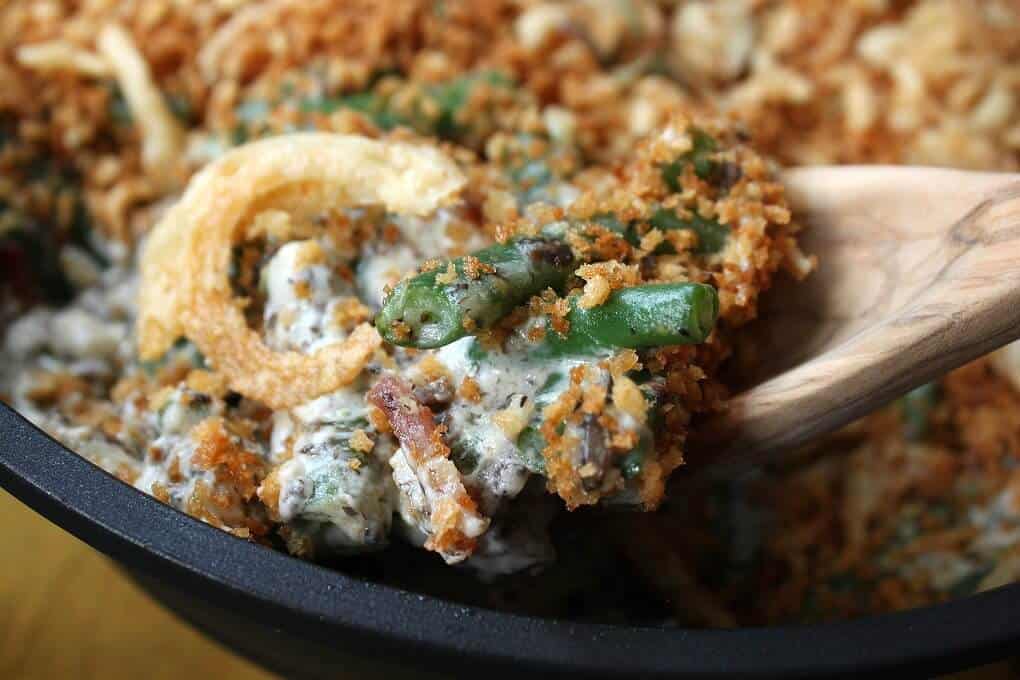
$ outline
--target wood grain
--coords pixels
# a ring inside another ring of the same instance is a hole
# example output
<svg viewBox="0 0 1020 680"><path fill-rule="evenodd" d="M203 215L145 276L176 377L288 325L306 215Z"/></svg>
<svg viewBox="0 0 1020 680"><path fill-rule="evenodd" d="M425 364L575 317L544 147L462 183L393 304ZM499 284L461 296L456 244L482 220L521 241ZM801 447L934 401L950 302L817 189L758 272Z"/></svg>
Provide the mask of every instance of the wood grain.
<svg viewBox="0 0 1020 680"><path fill-rule="evenodd" d="M795 169L783 176L796 215L808 225L801 243L820 260L819 269L801 284L784 283L769 292L754 331L760 363L751 387L731 400L728 411L703 428L694 444L712 461L744 461L791 448L848 423L917 386L1020 337L1020 175L922 168L845 166Z"/></svg>
<svg viewBox="0 0 1020 680"><path fill-rule="evenodd" d="M270 680L271 676L205 638L161 608L122 575L106 558L20 504L0 489L0 529L5 543L0 555L0 678L7 680L69 678L84 680L118 680L122 678L145 678L151 680L175 680L196 678L230 678L234 680Z"/></svg>

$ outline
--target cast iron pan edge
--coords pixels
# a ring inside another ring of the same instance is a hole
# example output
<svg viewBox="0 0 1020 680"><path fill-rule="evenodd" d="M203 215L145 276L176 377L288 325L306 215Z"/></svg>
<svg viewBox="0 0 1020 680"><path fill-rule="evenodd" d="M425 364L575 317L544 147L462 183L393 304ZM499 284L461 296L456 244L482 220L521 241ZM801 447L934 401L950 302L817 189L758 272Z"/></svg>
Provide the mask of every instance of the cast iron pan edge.
<svg viewBox="0 0 1020 680"><path fill-rule="evenodd" d="M827 625L730 630L658 629L564 622L516 616L457 604L351 578L238 539L195 520L127 486L51 439L7 406L0 403L0 484L36 511L117 561L157 591L157 597L176 610L175 598L200 603L206 613L182 612L187 619L223 638L203 624L202 617L216 610L270 632L284 646L295 640L309 650L343 648L369 661L374 658L409 668L447 673L469 669L474 673L506 669L607 676L676 677L776 677L853 675L885 669L921 674L945 673L1003 658L1016 650L1020 637L1020 583L942 605ZM273 662L273 649L263 649L259 661L283 671L286 664Z"/></svg>

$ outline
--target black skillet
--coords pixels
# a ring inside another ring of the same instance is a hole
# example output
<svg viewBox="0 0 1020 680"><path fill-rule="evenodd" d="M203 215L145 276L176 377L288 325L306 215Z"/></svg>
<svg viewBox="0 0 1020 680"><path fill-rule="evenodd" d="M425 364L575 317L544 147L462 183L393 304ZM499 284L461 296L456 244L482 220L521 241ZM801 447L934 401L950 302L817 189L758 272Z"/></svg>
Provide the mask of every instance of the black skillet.
<svg viewBox="0 0 1020 680"><path fill-rule="evenodd" d="M46 517L117 561L161 602L204 632L262 665L288 677L453 677L511 670L582 676L677 677L810 677L896 671L917 676L956 671L1016 654L1020 637L1020 583L942 605L829 625L746 629L728 631L631 627L530 618L462 605L353 578L238 539L195 520L131 488L82 459L0 404L0 485ZM32 550L32 545L6 546L6 550Z"/></svg>

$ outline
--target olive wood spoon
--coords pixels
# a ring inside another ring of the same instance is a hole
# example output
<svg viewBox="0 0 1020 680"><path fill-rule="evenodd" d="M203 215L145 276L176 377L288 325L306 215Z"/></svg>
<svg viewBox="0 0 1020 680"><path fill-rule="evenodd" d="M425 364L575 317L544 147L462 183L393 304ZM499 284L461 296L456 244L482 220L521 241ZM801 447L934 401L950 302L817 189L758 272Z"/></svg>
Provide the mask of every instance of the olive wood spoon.
<svg viewBox="0 0 1020 680"><path fill-rule="evenodd" d="M763 297L758 321L748 328L754 370L745 369L749 387L729 400L727 410L701 426L691 443L692 463L760 461L770 454L792 450L819 435L836 430L914 388L1020 337L1020 174L986 173L919 167L843 166L802 168L785 171L783 178L794 214L806 227L800 240L804 251L818 256L819 268L802 282L780 281Z"/></svg>

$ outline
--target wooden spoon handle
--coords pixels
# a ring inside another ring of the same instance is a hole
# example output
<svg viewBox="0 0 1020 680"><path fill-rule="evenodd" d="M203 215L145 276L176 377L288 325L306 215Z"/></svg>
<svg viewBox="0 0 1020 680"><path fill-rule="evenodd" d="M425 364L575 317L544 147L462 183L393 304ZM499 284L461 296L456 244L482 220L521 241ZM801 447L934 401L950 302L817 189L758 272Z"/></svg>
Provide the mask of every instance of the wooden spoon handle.
<svg viewBox="0 0 1020 680"><path fill-rule="evenodd" d="M845 241L840 248L858 248L859 259L841 263L840 281L824 303L830 313L854 314L862 318L845 317L841 327L851 329L822 348L818 356L731 399L728 411L707 424L692 443L709 461L747 461L771 452L793 448L819 434L835 430L913 388L1020 337L1020 175L979 173L934 169L873 167L804 169L788 172L786 179L794 210L821 229L831 229ZM827 267L823 253L819 267Z"/></svg>

